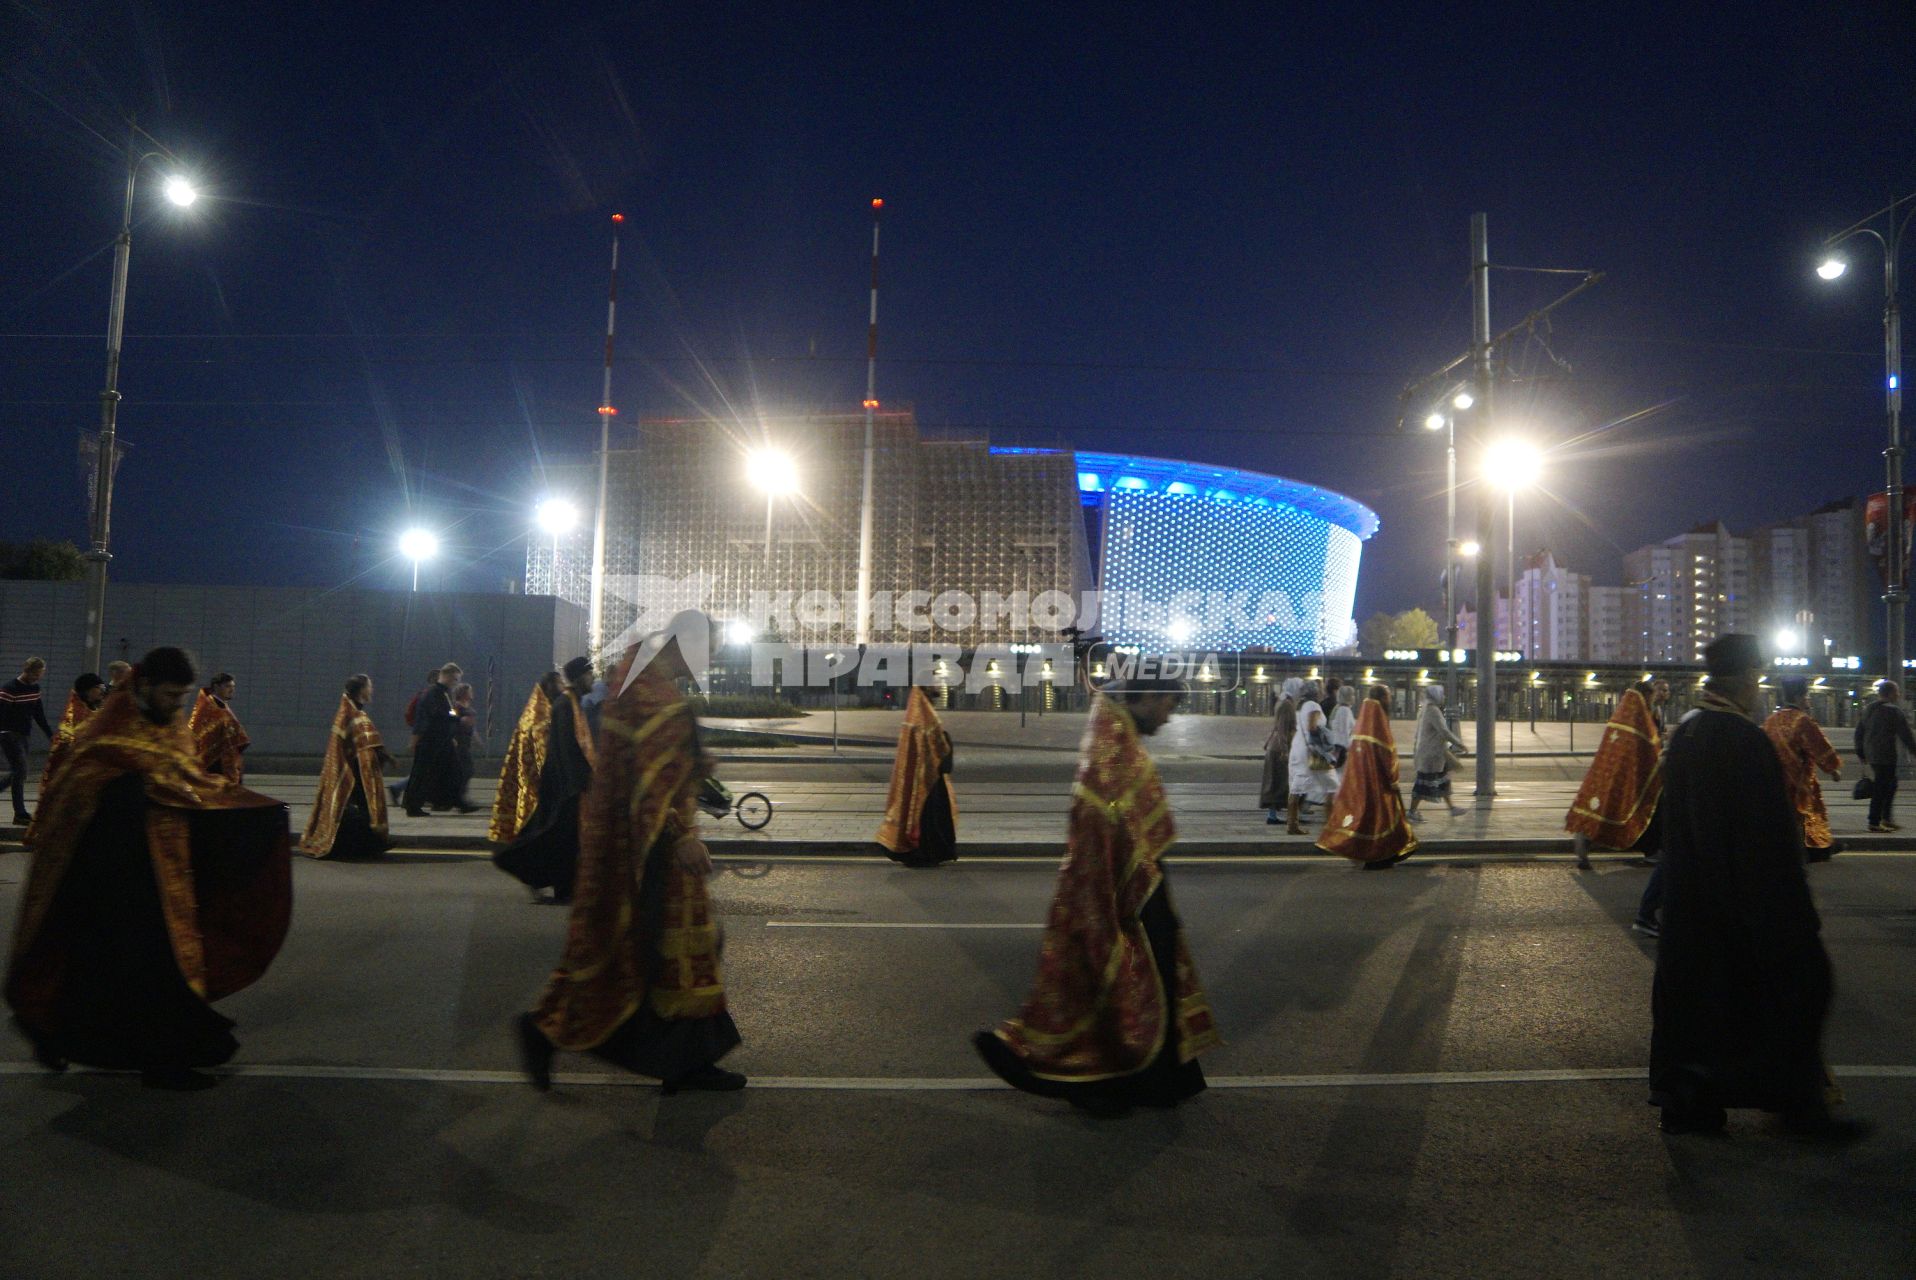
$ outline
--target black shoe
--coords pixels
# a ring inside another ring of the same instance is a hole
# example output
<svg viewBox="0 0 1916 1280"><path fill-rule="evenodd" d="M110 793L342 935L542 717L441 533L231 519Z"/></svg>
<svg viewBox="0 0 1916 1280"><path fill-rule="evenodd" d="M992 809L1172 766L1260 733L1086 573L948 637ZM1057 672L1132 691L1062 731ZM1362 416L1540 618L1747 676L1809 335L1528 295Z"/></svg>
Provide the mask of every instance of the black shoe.
<svg viewBox="0 0 1916 1280"><path fill-rule="evenodd" d="M1363 863L1361 869L1365 871L1374 871L1391 869L1396 863L1397 859L1393 858L1385 858Z"/></svg>
<svg viewBox="0 0 1916 1280"><path fill-rule="evenodd" d="M31 817L25 810L15 812L13 819L15 825L24 827L30 824Z"/></svg>
<svg viewBox="0 0 1916 1280"><path fill-rule="evenodd" d="M408 807L404 809L405 814L410 817L421 818L428 816L428 811L422 808Z"/></svg>
<svg viewBox="0 0 1916 1280"><path fill-rule="evenodd" d="M482 806L468 803L462 803L453 807L460 815L466 815L479 811Z"/></svg>
<svg viewBox="0 0 1916 1280"><path fill-rule="evenodd" d="M1839 1120L1820 1108L1806 1113L1786 1113L1781 1119L1781 1130L1786 1136L1802 1142L1832 1145L1845 1145L1869 1136L1874 1127L1864 1120L1845 1118Z"/></svg>
<svg viewBox="0 0 1916 1280"><path fill-rule="evenodd" d="M36 1063L51 1072L58 1073L66 1071L69 1065L67 1059L56 1050L45 1040L15 1017L11 1020L17 1032L28 1041L32 1055Z"/></svg>
<svg viewBox="0 0 1916 1280"><path fill-rule="evenodd" d="M535 1091L545 1092L551 1089L551 1065L555 1052L553 1044L538 1026L535 1017L530 1013L521 1013L513 1023L522 1068Z"/></svg>
<svg viewBox="0 0 1916 1280"><path fill-rule="evenodd" d="M736 1091L745 1088L747 1079L743 1074L726 1070L714 1065L707 1065L685 1073L673 1079L662 1082L662 1092L671 1095L686 1091L704 1091L719 1092Z"/></svg>
<svg viewBox="0 0 1916 1280"><path fill-rule="evenodd" d="M1727 1114L1721 1106L1701 1106L1683 1109L1666 1107L1661 1110L1660 1130L1666 1134L1717 1134L1723 1131L1727 1122Z"/></svg>
<svg viewBox="0 0 1916 1280"><path fill-rule="evenodd" d="M217 1076L188 1068L179 1067L145 1069L140 1073L143 1087L168 1091L183 1092L203 1091L214 1087L220 1082Z"/></svg>
<svg viewBox="0 0 1916 1280"><path fill-rule="evenodd" d="M1638 917L1632 923L1630 927L1634 931L1653 939L1660 938L1660 926L1655 920Z"/></svg>
<svg viewBox="0 0 1916 1280"><path fill-rule="evenodd" d="M1806 850L1806 862L1811 863L1821 863L1830 861L1834 856L1842 851L1844 847L1840 841L1832 841L1828 846L1817 848L1810 848Z"/></svg>

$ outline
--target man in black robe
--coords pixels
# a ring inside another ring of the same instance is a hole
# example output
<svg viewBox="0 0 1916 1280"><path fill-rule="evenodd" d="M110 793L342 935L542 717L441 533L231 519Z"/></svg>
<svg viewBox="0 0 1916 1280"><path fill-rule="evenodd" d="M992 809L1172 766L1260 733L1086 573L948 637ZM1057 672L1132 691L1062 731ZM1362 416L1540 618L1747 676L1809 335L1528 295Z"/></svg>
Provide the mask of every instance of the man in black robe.
<svg viewBox="0 0 1916 1280"><path fill-rule="evenodd" d="M536 808L517 837L494 856L495 865L525 883L532 891L535 902L571 903L579 856L579 804L592 779L592 725L580 701L593 687L593 669L587 657L575 657L563 666L564 690L553 704L548 727L547 748L540 775Z"/></svg>
<svg viewBox="0 0 1916 1280"><path fill-rule="evenodd" d="M1757 1108L1780 1113L1786 1130L1803 1137L1840 1141L1859 1135L1862 1125L1830 1117L1820 1039L1832 992L1831 970L1805 875L1800 829L1774 747L1752 718L1765 665L1755 638L1735 633L1717 638L1705 651L1709 677L1696 710L1670 736L1665 755L1666 780L1661 803L1664 897L1653 996L1650 1101L1661 1108L1665 1133L1721 1131L1727 1108Z"/></svg>
<svg viewBox="0 0 1916 1280"><path fill-rule="evenodd" d="M422 692L415 714L412 767L404 795L404 809L409 816L424 816L428 805L435 809L453 809L466 814L478 808L467 800L455 741L456 715L451 700L451 689L459 683L463 670L454 662L441 667L438 682Z"/></svg>

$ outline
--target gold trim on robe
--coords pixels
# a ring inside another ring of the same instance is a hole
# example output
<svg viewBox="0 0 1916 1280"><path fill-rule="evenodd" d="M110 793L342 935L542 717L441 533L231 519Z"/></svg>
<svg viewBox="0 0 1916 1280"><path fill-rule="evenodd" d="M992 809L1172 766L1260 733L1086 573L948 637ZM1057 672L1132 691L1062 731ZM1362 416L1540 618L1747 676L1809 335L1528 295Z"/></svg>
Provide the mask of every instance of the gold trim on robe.
<svg viewBox="0 0 1916 1280"><path fill-rule="evenodd" d="M727 1008L720 964L721 939L705 879L680 869L669 839L692 828L696 791L701 779L695 718L689 705L672 681L649 669L626 681L640 646L633 645L607 682L621 693L604 703L592 782L581 803L580 855L564 953L534 1012L541 1031L558 1048L582 1052L602 1044L644 1004L664 1019L693 1019L714 1016ZM663 858L664 902L659 937L648 937L639 898L650 858ZM653 951L664 960L655 982L646 980Z"/></svg>
<svg viewBox="0 0 1916 1280"><path fill-rule="evenodd" d="M229 706L205 689L199 689L188 725L202 769L236 784L244 779L244 752L250 744L250 739Z"/></svg>
<svg viewBox="0 0 1916 1280"><path fill-rule="evenodd" d="M1408 821L1399 788L1399 762L1390 723L1381 702L1365 697L1358 716L1340 787L1336 792L1324 828L1316 843L1318 848L1365 863L1394 859L1414 851L1419 845Z"/></svg>
<svg viewBox="0 0 1916 1280"><path fill-rule="evenodd" d="M920 843L922 812L934 786L945 786L955 828L957 817L956 797L944 768L951 742L923 686L912 686L905 718L899 735L884 815L876 842L893 853L904 854L916 851Z"/></svg>
<svg viewBox="0 0 1916 1280"><path fill-rule="evenodd" d="M1842 759L1815 720L1805 710L1785 706L1775 711L1762 726L1777 751L1792 804L1802 821L1805 847L1814 850L1827 849L1833 841L1818 772L1839 773L1842 766Z"/></svg>
<svg viewBox="0 0 1916 1280"><path fill-rule="evenodd" d="M21 837L23 846L30 849L35 846L40 826L40 813L45 811L44 800L50 793L53 780L71 749L78 729L94 711L77 692L70 692L65 708L55 730L44 765L38 794L42 801Z"/></svg>
<svg viewBox="0 0 1916 1280"><path fill-rule="evenodd" d="M297 846L299 852L317 859L331 854L341 821L349 805L356 783L349 761L358 765L358 782L363 792L371 831L381 837L388 832L388 799L381 763L383 740L370 716L349 697L343 694L329 733L320 779L309 820Z"/></svg>
<svg viewBox="0 0 1916 1280"><path fill-rule="evenodd" d="M50 793L41 797L38 839L16 922L6 992L8 1002L28 1026L45 1025L52 1015L65 966L58 930L46 930L60 886L95 815L103 788L129 771L143 776L147 800L147 842L169 941L182 975L195 994L210 1002L248 986L264 973L283 941L290 920L291 882L283 836L275 853L249 880L211 885L195 883L189 818L192 812L277 807L281 803L201 770L183 719L157 725L144 714L130 692L117 691L81 725Z"/></svg>
<svg viewBox="0 0 1916 1280"><path fill-rule="evenodd" d="M490 842L505 844L514 840L537 807L539 782L546 755L552 705L543 686L535 685L507 745L488 834Z"/></svg>
<svg viewBox="0 0 1916 1280"><path fill-rule="evenodd" d="M1565 819L1565 829L1604 847L1621 850L1631 848L1642 836L1654 816L1663 785L1660 752L1660 734L1647 702L1635 688L1625 691L1607 728L1576 798Z"/></svg>
<svg viewBox="0 0 1916 1280"><path fill-rule="evenodd" d="M1177 992L1166 993L1139 913L1154 892L1165 891L1159 861L1176 836L1163 785L1128 710L1099 695L1088 721L1073 791L1067 850L1046 924L1035 985L1019 1014L994 1032L1039 1077L1062 1082L1088 1082L1133 1074L1147 1067L1163 1048L1172 1016L1177 1018L1181 1062L1222 1042L1180 928L1176 953Z"/></svg>

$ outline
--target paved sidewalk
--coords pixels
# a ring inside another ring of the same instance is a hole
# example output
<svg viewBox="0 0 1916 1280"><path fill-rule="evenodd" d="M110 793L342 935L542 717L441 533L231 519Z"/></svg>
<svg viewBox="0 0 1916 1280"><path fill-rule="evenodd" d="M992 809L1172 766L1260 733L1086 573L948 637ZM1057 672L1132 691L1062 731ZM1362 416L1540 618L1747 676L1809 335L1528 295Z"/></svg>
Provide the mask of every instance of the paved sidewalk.
<svg viewBox="0 0 1916 1280"><path fill-rule="evenodd" d="M860 777L794 778L746 762L728 761L723 774L736 795L759 790L773 801L774 819L763 831L749 832L730 819L704 822L709 841L718 852L800 854L876 853L873 839L885 804L884 772L867 766ZM1561 824L1578 784L1575 778L1505 781L1495 802L1474 803L1465 782L1458 787L1463 814L1452 818L1440 805L1429 806L1416 829L1422 849L1432 853L1551 853L1571 850ZM965 782L960 774L957 788L960 855L1058 856L1063 850L1070 789L1064 782ZM1167 783L1179 831L1178 850L1188 855L1260 855L1314 852L1314 834L1297 838L1270 824L1240 781ZM470 815L440 814L415 819L394 808L391 819L396 849L481 852L489 848L486 837L496 782L474 783L471 798L482 807ZM1836 835L1856 850L1916 848L1916 834L1865 835L1866 806L1841 792L1829 796ZM288 801L295 833L304 827L316 783L316 775L268 774L248 777L248 786ZM19 828L0 828L0 844L17 845Z"/></svg>

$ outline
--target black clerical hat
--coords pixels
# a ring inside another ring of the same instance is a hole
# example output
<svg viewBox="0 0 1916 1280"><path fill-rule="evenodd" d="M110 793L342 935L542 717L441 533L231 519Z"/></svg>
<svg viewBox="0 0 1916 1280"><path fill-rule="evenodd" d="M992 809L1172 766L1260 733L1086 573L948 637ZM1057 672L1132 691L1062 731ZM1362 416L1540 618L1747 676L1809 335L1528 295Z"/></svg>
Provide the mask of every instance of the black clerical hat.
<svg viewBox="0 0 1916 1280"><path fill-rule="evenodd" d="M1725 678L1734 677L1749 671L1767 666L1760 647L1755 637L1744 633L1730 633L1718 637L1705 648L1704 657L1707 670L1710 677Z"/></svg>

